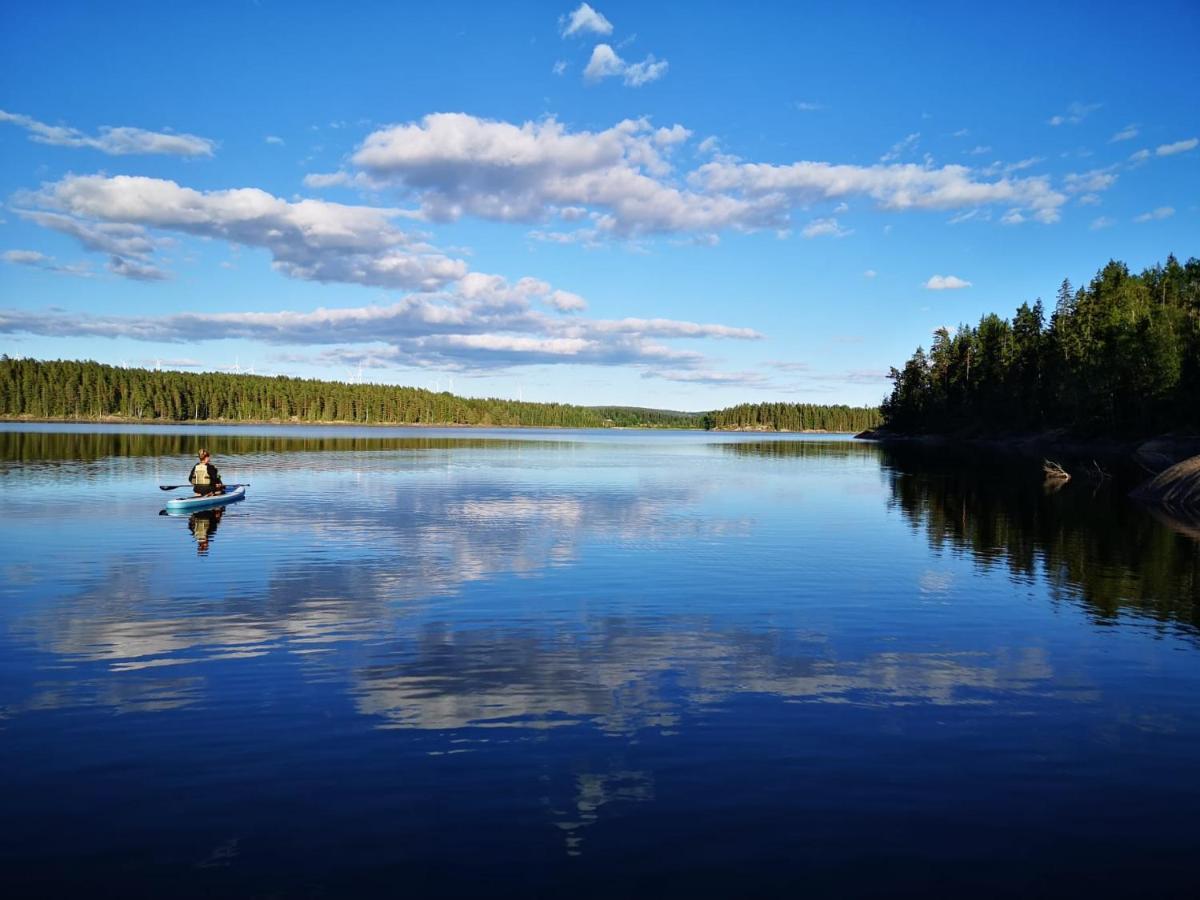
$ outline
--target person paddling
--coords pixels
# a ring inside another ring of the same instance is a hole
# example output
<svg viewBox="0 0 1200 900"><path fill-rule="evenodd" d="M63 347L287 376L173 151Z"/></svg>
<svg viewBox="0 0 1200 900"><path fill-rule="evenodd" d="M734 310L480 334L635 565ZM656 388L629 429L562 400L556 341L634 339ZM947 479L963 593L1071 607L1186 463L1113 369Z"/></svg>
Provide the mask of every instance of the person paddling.
<svg viewBox="0 0 1200 900"><path fill-rule="evenodd" d="M193 468L189 476L189 481L193 486L194 493L202 497L212 494L223 494L225 489L216 467L211 464L210 455L206 449L200 449L198 453L199 461Z"/></svg>

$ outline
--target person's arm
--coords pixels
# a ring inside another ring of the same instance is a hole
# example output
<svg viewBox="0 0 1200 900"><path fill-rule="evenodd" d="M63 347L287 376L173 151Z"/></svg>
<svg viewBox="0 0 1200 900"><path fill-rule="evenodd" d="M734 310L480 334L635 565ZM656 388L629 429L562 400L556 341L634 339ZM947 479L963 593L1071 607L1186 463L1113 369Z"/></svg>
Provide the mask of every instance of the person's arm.
<svg viewBox="0 0 1200 900"><path fill-rule="evenodd" d="M189 483L195 484L195 465L189 471L188 479Z"/></svg>
<svg viewBox="0 0 1200 900"><path fill-rule="evenodd" d="M222 484L218 469L210 463L208 466L210 481L213 484Z"/></svg>

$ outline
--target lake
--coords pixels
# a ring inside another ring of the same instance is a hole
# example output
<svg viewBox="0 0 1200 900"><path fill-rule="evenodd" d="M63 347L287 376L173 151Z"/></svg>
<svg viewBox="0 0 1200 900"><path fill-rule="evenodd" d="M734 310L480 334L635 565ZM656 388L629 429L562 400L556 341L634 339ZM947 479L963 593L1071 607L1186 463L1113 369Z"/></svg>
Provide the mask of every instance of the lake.
<svg viewBox="0 0 1200 900"><path fill-rule="evenodd" d="M7 425L0 429L0 724L1 868L15 895L226 896L770 896L896 894L1167 894L1188 892L1200 839L1200 544L1185 528L1154 518L1108 484L1044 488L1038 462L880 446L839 437L738 435L685 432ZM207 446L227 482L250 483L246 501L196 517L163 515L164 485L185 482L197 447Z"/></svg>

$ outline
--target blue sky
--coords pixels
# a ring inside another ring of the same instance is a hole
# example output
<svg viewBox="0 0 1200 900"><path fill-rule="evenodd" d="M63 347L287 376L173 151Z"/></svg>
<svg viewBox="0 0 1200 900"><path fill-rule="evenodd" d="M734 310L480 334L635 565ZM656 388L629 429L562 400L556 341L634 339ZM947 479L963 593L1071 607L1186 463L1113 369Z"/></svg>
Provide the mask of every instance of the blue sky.
<svg viewBox="0 0 1200 900"><path fill-rule="evenodd" d="M921 4L696 3L355 4L336 12L326 4L261 3L20 5L6 11L0 51L0 348L11 355L372 380L530 399L704 409L750 400L876 403L888 389L883 375L935 329L1053 295L1063 276L1081 283L1112 257L1138 267L1200 251L1200 83L1193 51L1200 39L1197 4Z"/></svg>

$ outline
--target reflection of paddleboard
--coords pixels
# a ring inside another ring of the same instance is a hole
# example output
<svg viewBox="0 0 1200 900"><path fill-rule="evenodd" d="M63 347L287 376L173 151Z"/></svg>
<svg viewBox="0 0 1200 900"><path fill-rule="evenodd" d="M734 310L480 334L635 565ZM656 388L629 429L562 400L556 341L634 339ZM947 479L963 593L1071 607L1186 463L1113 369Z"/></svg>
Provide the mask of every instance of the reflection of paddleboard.
<svg viewBox="0 0 1200 900"><path fill-rule="evenodd" d="M223 494L216 494L205 496L178 497L167 500L166 507L167 512L187 514L197 510L207 509L221 506L242 500L245 495L245 485L229 485Z"/></svg>

